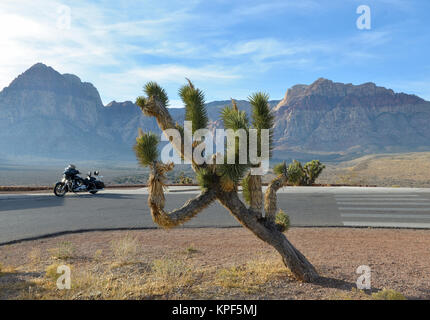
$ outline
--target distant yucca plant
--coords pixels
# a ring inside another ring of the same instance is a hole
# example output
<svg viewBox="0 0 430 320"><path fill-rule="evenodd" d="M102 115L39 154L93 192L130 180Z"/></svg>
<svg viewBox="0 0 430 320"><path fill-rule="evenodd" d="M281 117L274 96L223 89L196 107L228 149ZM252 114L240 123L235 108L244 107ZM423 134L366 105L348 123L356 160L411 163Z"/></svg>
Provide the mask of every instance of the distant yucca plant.
<svg viewBox="0 0 430 320"><path fill-rule="evenodd" d="M289 165L288 170L289 182L294 185L298 186L299 185L304 185L305 173L301 164L299 161L294 160L292 164Z"/></svg>

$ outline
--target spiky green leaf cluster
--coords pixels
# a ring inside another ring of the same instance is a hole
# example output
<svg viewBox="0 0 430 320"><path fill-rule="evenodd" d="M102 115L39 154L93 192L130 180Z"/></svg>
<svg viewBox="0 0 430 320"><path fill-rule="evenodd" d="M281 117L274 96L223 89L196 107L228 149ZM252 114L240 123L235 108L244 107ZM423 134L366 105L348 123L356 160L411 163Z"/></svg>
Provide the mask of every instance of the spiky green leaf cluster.
<svg viewBox="0 0 430 320"><path fill-rule="evenodd" d="M224 165L218 165L217 172L218 175L227 177L236 185L238 185L240 181L246 173L249 168L249 163L243 164L239 164L239 152L240 144L245 142L240 141L239 137L235 137L235 146L234 150L226 149L226 154L230 154L228 153L234 152L235 164L227 164L227 155L225 157ZM233 106L228 106L222 109L220 117L223 122L225 129L230 129L236 131L242 129L248 132L249 126L249 121L246 112L238 110L233 99ZM248 133L246 143L248 146Z"/></svg>
<svg viewBox="0 0 430 320"><path fill-rule="evenodd" d="M151 166L158 158L159 154L158 150L158 146L159 140L157 135L151 132L147 133L141 133L136 139L136 143L134 146L134 150L137 158L141 166Z"/></svg>
<svg viewBox="0 0 430 320"><path fill-rule="evenodd" d="M151 82L146 83L143 90L147 96L149 98L153 97L158 99L164 106L167 106L169 101L168 100L168 96L166 91L160 86L155 82L151 81Z"/></svg>
<svg viewBox="0 0 430 320"><path fill-rule="evenodd" d="M224 164L221 164L217 165L217 175L221 177L227 177L236 185L238 185L240 181L241 181L248 170L250 165L246 164L239 164L238 158L235 163L236 164L228 164L226 159Z"/></svg>
<svg viewBox="0 0 430 320"><path fill-rule="evenodd" d="M205 191L207 190L213 185L215 177L214 174L209 169L205 168L199 168L196 173L196 178L199 185L201 189Z"/></svg>
<svg viewBox="0 0 430 320"><path fill-rule="evenodd" d="M269 129L269 151L271 156L273 148L273 136L274 116L270 109L269 102L269 94L258 92L253 94L248 98L250 103L252 107L252 117L253 121L252 124L254 128L258 130L258 145L257 147L258 153L260 156L261 148L261 129Z"/></svg>
<svg viewBox="0 0 430 320"><path fill-rule="evenodd" d="M242 181L241 183L242 187L242 194L246 204L250 205L251 201L251 196L249 186L249 180L251 176L248 174Z"/></svg>
<svg viewBox="0 0 430 320"><path fill-rule="evenodd" d="M185 106L185 121L192 121L192 133L199 129L206 128L208 124L208 120L207 111L205 105L205 100L203 91L194 87L194 86L189 80L189 84L184 86L179 89L179 94Z"/></svg>
<svg viewBox="0 0 430 320"><path fill-rule="evenodd" d="M143 108L146 104L146 102L147 98L142 96L138 96L140 97L137 97L135 104L141 108Z"/></svg>
<svg viewBox="0 0 430 320"><path fill-rule="evenodd" d="M245 111L235 110L234 108L227 106L221 110L221 117L225 129L231 129L237 131L235 130L243 129L248 130L249 126L249 121Z"/></svg>
<svg viewBox="0 0 430 320"><path fill-rule="evenodd" d="M287 175L288 173L288 169L286 163L287 162L282 162L284 163L280 163L274 166L273 170L276 175L282 175L280 174Z"/></svg>
<svg viewBox="0 0 430 320"><path fill-rule="evenodd" d="M278 226L281 232L283 232L287 231L290 227L290 220L288 215L281 209L280 209L276 215L275 220L276 225Z"/></svg>

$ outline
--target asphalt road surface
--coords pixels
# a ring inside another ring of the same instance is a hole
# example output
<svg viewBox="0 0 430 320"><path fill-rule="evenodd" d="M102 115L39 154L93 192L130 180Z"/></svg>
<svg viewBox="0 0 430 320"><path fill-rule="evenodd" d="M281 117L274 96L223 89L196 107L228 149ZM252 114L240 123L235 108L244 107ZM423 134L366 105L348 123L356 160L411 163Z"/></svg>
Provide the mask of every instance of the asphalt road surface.
<svg viewBox="0 0 430 320"><path fill-rule="evenodd" d="M147 204L147 189L136 190L107 190L96 195L84 194L69 194L60 199L51 194L0 194L0 244L64 232L107 229L156 228L151 218ZM424 228L430 228L430 189L396 188L315 187L287 187L278 192L278 207L283 209L290 217L292 226L334 226L367 227ZM196 217L184 225L184 227L224 227L239 226L236 220L216 201ZM178 188L172 188L166 195L166 209L170 210L182 206L185 201L196 196L200 191Z"/></svg>

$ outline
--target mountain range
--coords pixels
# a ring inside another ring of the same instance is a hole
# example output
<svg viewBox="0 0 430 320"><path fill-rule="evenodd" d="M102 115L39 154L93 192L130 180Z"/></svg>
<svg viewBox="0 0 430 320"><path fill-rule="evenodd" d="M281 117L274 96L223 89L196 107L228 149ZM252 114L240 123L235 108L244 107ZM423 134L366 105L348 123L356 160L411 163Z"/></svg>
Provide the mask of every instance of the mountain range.
<svg viewBox="0 0 430 320"><path fill-rule="evenodd" d="M139 127L146 131L160 132L154 119L143 116L139 108L132 101L120 102L113 101L104 106L97 90L91 83L83 82L76 75L60 73L39 62L20 75L7 87L0 92L0 159L40 158L98 160L135 160L132 148ZM317 157L323 160L343 159L370 153L417 151L430 150L430 102L413 95L398 93L371 83L358 85L338 83L321 78L309 85L296 85L288 89L283 99L270 102L276 120L274 132L275 149L274 157L278 159L308 159ZM219 111L231 101L215 101L206 104L211 127L220 127ZM170 108L171 116L181 124L184 119L184 109ZM247 101L239 100L238 107L250 114L250 106Z"/></svg>

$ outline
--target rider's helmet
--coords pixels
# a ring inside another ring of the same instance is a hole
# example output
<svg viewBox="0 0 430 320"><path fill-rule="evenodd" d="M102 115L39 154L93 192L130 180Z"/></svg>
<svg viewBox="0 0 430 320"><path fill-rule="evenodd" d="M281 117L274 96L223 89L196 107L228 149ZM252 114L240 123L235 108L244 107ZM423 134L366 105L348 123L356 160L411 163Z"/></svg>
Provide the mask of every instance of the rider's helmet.
<svg viewBox="0 0 430 320"><path fill-rule="evenodd" d="M68 167L72 169L76 169L76 166L72 164L68 164L70 165Z"/></svg>

